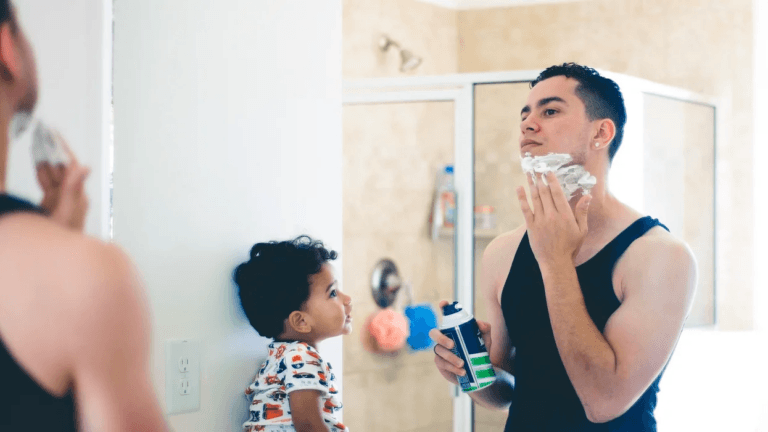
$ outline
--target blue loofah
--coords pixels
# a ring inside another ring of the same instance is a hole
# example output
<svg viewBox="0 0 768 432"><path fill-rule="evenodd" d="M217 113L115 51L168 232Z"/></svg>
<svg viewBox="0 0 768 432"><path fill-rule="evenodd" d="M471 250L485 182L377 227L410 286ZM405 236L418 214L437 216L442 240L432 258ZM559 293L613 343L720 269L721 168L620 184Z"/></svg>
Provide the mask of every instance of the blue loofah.
<svg viewBox="0 0 768 432"><path fill-rule="evenodd" d="M407 306L404 312L409 321L410 335L406 342L415 351L430 349L433 345L433 341L430 339L428 334L430 330L437 327L437 317L431 305L427 303Z"/></svg>

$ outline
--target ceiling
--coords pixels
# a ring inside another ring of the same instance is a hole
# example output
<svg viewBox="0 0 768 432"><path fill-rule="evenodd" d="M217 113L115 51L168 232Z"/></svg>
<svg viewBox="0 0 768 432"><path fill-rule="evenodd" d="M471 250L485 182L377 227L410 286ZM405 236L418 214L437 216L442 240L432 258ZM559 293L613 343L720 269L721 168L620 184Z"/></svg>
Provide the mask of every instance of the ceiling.
<svg viewBox="0 0 768 432"><path fill-rule="evenodd" d="M527 5L531 5L557 3L562 3L580 1L586 1L584 0L416 0L418 1L456 10L481 9L488 8L511 7Z"/></svg>

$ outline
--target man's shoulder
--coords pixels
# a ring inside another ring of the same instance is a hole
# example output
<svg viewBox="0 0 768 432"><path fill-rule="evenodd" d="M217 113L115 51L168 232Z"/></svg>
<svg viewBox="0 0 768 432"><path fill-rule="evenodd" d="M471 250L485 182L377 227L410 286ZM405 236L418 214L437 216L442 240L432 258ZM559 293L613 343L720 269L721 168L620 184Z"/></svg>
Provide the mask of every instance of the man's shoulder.
<svg viewBox="0 0 768 432"><path fill-rule="evenodd" d="M494 281L493 286L498 289L497 285L506 278L507 273L511 266L520 243L526 231L526 226L522 225L512 230L504 233L498 236L491 241L484 251L482 260L483 264L483 270L490 279Z"/></svg>
<svg viewBox="0 0 768 432"><path fill-rule="evenodd" d="M27 281L50 292L52 298L64 296L72 298L90 298L99 291L119 291L121 286L125 286L132 273L131 264L126 254L117 246L63 227L40 215L19 213L4 216L0 221L0 269L14 270L20 282Z"/></svg>
<svg viewBox="0 0 768 432"><path fill-rule="evenodd" d="M662 227L656 226L640 237L631 244L627 251L631 254L647 261L666 261L673 259L686 261L694 258L692 251L686 242L666 230Z"/></svg>
<svg viewBox="0 0 768 432"><path fill-rule="evenodd" d="M514 229L506 232L496 237L489 243L484 252L484 260L496 261L500 259L506 261L509 259L510 255L513 257L526 231L526 227L524 224Z"/></svg>
<svg viewBox="0 0 768 432"><path fill-rule="evenodd" d="M491 241L486 249L487 250L494 252L501 250L505 250L511 247L516 249L523 237L526 231L526 226L523 224L512 230L506 232L496 237Z"/></svg>
<svg viewBox="0 0 768 432"><path fill-rule="evenodd" d="M54 252L59 251L61 247L83 248L87 243L85 235L66 229L43 215L29 212L20 212L12 214L4 215L0 220L0 236L2 240L0 246L7 250L11 249L18 253L23 253L29 249L40 248Z"/></svg>
<svg viewBox="0 0 768 432"><path fill-rule="evenodd" d="M56 345L68 363L78 363L78 359L106 346L110 337L117 341L115 326L127 322L136 327L137 317L141 318L140 306L141 294L136 288L135 277L130 261L120 248L74 231L68 230L39 215L19 213L0 217L0 283L14 288L0 291L3 302L16 308L19 313L55 317L56 326L48 331L49 337L39 340ZM123 332L132 326L122 325Z"/></svg>
<svg viewBox="0 0 768 432"><path fill-rule="evenodd" d="M697 269L696 259L690 247L681 239L668 232L663 228L658 226L651 229L644 235L635 240L629 247L622 258L623 263L620 262L626 280L642 282L662 277L668 279L691 279L695 280Z"/></svg>
<svg viewBox="0 0 768 432"><path fill-rule="evenodd" d="M70 264L99 264L107 260L122 257L122 252L115 246L90 236L65 228L41 215L30 213L20 213L7 215L0 219L0 252L7 251L12 251L15 256L23 256L28 255L39 258L57 258L66 261Z"/></svg>

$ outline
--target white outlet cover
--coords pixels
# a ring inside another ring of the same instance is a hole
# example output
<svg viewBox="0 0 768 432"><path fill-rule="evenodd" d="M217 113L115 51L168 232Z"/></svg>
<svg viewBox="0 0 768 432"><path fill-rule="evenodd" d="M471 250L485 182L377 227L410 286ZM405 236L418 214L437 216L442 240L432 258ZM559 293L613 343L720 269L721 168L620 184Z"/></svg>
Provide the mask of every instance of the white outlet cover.
<svg viewBox="0 0 768 432"><path fill-rule="evenodd" d="M166 410L168 415L190 412L200 409L200 341L189 339L177 339L175 340L167 340L165 345L166 363L165 373L166 377ZM180 382L188 383L188 390L185 395L180 389ZM182 357L187 371L182 371L181 362Z"/></svg>

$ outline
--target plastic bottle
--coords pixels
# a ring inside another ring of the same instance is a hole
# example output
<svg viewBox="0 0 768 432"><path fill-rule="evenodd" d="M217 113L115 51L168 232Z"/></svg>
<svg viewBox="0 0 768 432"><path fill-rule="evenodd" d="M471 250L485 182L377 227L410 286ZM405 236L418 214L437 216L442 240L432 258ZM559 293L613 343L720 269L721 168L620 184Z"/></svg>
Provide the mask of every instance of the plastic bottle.
<svg viewBox="0 0 768 432"><path fill-rule="evenodd" d="M455 226L456 216L456 196L454 182L454 176L453 165L446 165L441 173L438 183L438 195L439 209L442 216L443 226L447 228L452 228Z"/></svg>

